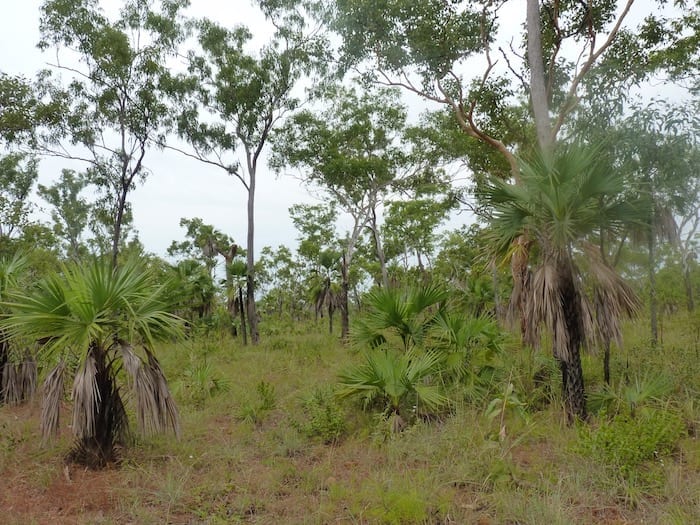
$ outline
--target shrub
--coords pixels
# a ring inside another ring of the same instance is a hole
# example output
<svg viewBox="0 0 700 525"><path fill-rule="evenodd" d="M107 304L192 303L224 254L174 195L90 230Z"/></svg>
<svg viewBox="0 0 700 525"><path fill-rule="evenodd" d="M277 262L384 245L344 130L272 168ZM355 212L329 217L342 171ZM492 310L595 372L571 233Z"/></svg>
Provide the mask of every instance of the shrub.
<svg viewBox="0 0 700 525"><path fill-rule="evenodd" d="M633 418L627 415L618 415L609 421L605 421L596 429L586 427L581 432L579 449L582 453L619 470L620 474L626 479L635 476L638 468L646 462L657 460L663 461L663 457L672 453L685 433L683 421L679 416L668 411L650 409Z"/></svg>
<svg viewBox="0 0 700 525"><path fill-rule="evenodd" d="M337 401L333 388L328 387L314 389L310 396L303 401L303 409L305 421L301 423L295 422L294 425L297 429L308 437L316 437L321 439L325 444L329 444L337 442L345 431L346 427L344 411Z"/></svg>

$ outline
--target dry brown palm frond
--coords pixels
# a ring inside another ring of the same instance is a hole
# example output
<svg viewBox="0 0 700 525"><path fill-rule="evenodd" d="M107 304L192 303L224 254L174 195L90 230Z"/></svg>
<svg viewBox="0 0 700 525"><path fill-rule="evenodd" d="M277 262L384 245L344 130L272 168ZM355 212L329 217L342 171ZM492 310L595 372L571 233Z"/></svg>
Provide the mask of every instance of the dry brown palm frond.
<svg viewBox="0 0 700 525"><path fill-rule="evenodd" d="M72 428L74 435L78 438L87 438L95 435L95 416L99 406L100 398L100 394L97 382L97 362L91 350L83 366L76 375L74 381L72 395L74 404L73 411Z"/></svg>
<svg viewBox="0 0 700 525"><path fill-rule="evenodd" d="M37 364L33 357L27 352L22 360L16 363L8 362L3 368L1 376L3 401L9 405L18 405L30 399L36 391L37 385Z"/></svg>
<svg viewBox="0 0 700 525"><path fill-rule="evenodd" d="M599 334L595 307L588 296L583 291L579 289L580 307L581 317L583 332L583 337L585 349L591 352L595 353L599 339Z"/></svg>
<svg viewBox="0 0 700 525"><path fill-rule="evenodd" d="M40 428L42 435L42 443L45 444L52 438L58 435L60 422L60 408L64 390L65 364L62 360L48 375L44 382L42 408L40 423Z"/></svg>
<svg viewBox="0 0 700 525"><path fill-rule="evenodd" d="M179 417L177 408L160 365L152 352L145 347L143 348L147 359L147 363L137 356L130 345L122 343L121 348L124 365L131 377L133 390L135 394L137 422L140 430L146 435L160 433L172 429L176 436L180 437Z"/></svg>
<svg viewBox="0 0 700 525"><path fill-rule="evenodd" d="M595 307L595 314L597 338L601 341L614 341L618 346L622 346L622 340L620 323L623 318L631 318L637 315L641 306L641 302L634 291L614 269L604 262L597 247L591 246L586 246L586 260L588 264L588 274L591 282Z"/></svg>
<svg viewBox="0 0 700 525"><path fill-rule="evenodd" d="M530 285L531 291L527 298L526 311L530 325L544 324L552 333L553 351L556 358L566 361L568 357L568 333L566 327L566 322L561 297L561 278L560 271L554 261L548 261L542 263L533 274Z"/></svg>

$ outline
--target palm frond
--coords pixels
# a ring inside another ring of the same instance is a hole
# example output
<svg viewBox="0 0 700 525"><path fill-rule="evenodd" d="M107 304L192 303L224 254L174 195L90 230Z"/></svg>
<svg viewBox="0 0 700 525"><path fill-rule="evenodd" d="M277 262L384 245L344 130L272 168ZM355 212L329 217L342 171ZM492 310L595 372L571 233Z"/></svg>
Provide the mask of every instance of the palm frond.
<svg viewBox="0 0 700 525"><path fill-rule="evenodd" d="M137 420L139 428L146 435L161 433L171 429L179 439L180 429L178 411L159 363L152 352L144 347L146 358L145 362L134 353L133 349L129 344L121 343L121 353L125 368L131 377L133 390L135 394Z"/></svg>
<svg viewBox="0 0 700 525"><path fill-rule="evenodd" d="M75 436L80 439L94 436L96 427L96 415L98 411L100 396L100 392L97 381L97 360L91 351L75 376L72 391L72 395L74 406L73 410L72 429Z"/></svg>
<svg viewBox="0 0 700 525"><path fill-rule="evenodd" d="M37 387L37 379L38 373L36 360L27 351L18 362L8 362L4 365L0 379L1 389L2 395L4 403L11 405L18 405L30 399L36 391Z"/></svg>
<svg viewBox="0 0 700 525"><path fill-rule="evenodd" d="M65 362L60 361L48 375L44 381L42 408L40 422L40 428L42 436L42 442L46 443L52 438L58 435L60 424L60 411L61 403L64 394Z"/></svg>

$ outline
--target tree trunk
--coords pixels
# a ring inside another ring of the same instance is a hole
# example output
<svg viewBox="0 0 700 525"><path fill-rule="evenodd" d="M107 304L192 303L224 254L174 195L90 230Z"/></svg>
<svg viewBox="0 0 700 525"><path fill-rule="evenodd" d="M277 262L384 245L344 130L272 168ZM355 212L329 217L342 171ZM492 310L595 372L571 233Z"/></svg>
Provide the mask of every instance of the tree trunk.
<svg viewBox="0 0 700 525"><path fill-rule="evenodd" d="M606 385L610 386L610 356L611 342L610 340L606 335L604 343L604 363L603 361L604 369L604 381Z"/></svg>
<svg viewBox="0 0 700 525"><path fill-rule="evenodd" d="M328 304L328 308L329 330L329 334L332 335L333 333L333 319L335 308L334 303L333 305L334 298L331 298L331 299Z"/></svg>
<svg viewBox="0 0 700 525"><path fill-rule="evenodd" d="M259 341L258 325L255 298L254 251L254 207L255 185L255 170L249 165L249 172L250 182L248 190L247 217L248 222L247 233L247 269L246 292L247 310L251 341L255 346Z"/></svg>
<svg viewBox="0 0 700 525"><path fill-rule="evenodd" d="M689 254L683 254L682 259L682 269L683 273L684 285L686 295L687 305L687 309L689 313L693 313L695 308L694 301L694 294L692 281L691 276L691 270L689 258Z"/></svg>
<svg viewBox="0 0 700 525"><path fill-rule="evenodd" d="M111 255L112 259L112 267L116 269L119 251L119 247L121 242L123 219L126 205L126 200L128 192L128 184L126 187L122 187L117 208L117 213L115 218L114 229L112 239L112 251Z"/></svg>
<svg viewBox="0 0 700 525"><path fill-rule="evenodd" d="M347 341L349 334L349 288L348 275L349 271L346 256L344 253L341 265L341 277L342 281L341 286L341 302L340 306L341 312L341 338L343 341Z"/></svg>
<svg viewBox="0 0 700 525"><path fill-rule="evenodd" d="M381 284L384 289L388 288L388 274L386 264L386 259L378 229L376 215L376 210L372 207L371 220L371 226L370 226L373 236L376 252L380 266L381 276Z"/></svg>
<svg viewBox="0 0 700 525"><path fill-rule="evenodd" d="M562 373L563 392L567 421L570 425L577 418L583 421L587 420L584 382L580 351L584 337L581 307L579 294L575 286L572 265L571 261L565 259L559 262L558 272L560 283L560 297L566 333L566 348L564 354L558 356Z"/></svg>
<svg viewBox="0 0 700 525"><path fill-rule="evenodd" d="M536 126L539 148L544 152L550 151L553 144L552 130L549 113L549 105L546 80L545 76L541 32L539 0L527 0L527 55L530 72L530 94L534 118Z"/></svg>
<svg viewBox="0 0 700 525"><path fill-rule="evenodd" d="M494 300L494 313L495 319L500 321L502 318L501 313L501 309L499 293L499 289L498 270L495 261L491 263L492 269L492 277Z"/></svg>
<svg viewBox="0 0 700 525"><path fill-rule="evenodd" d="M3 330L0 334L0 405L4 404L5 394L5 387L3 379L5 366L9 366L9 345L5 337L5 333Z"/></svg>
<svg viewBox="0 0 700 525"><path fill-rule="evenodd" d="M648 238L648 261L649 283L650 288L649 293L650 322L651 336L651 343L653 347L656 347L658 343L658 310L655 271L655 243L654 228L653 223Z"/></svg>
<svg viewBox="0 0 700 525"><path fill-rule="evenodd" d="M240 285L238 288L238 297L240 320L241 326L241 330L243 341L244 346L247 346L247 330L245 314L245 309L243 299L243 293L242 288Z"/></svg>
<svg viewBox="0 0 700 525"><path fill-rule="evenodd" d="M96 469L103 468L117 459L117 446L123 444L126 428L128 422L124 406L118 388L114 382L112 366L114 361L110 359L105 350L95 343L91 343L89 353L94 358L95 366L94 387L97 391L94 407L82 407L88 410L92 410L92 417L94 421L94 434L80 436L70 453L68 459L85 466Z"/></svg>

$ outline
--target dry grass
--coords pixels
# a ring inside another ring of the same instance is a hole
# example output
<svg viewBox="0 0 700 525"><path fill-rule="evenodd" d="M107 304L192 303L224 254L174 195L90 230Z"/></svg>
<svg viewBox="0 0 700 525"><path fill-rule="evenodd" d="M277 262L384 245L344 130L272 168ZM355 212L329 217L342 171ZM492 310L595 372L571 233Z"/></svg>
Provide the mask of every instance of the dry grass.
<svg viewBox="0 0 700 525"><path fill-rule="evenodd" d="M359 358L318 329L303 334L266 336L259 348L245 348L226 339L192 342L158 349L158 355L169 382L183 381L182 388L188 388L183 371L193 360L206 359L217 378L229 380L229 387L196 404L180 395L182 440L166 437L141 438L124 452L121 466L95 472L66 466L62 459L70 444L70 430L62 420L58 441L42 449L39 430L40 402L18 407L0 406L0 505L3 523L14 524L217 524L234 523L291 524L370 523L583 524L700 523L700 447L696 436L685 437L677 454L658 469L661 483L658 487L627 487L628 494L611 484L616 478L597 463L576 453L577 429L566 427L560 406L553 405L532 414L528 422L512 418L505 442L494 438L493 424L483 415L484 407L457 402L453 415L441 421L423 422L397 436L353 407L347 407L348 427L345 438L332 446L301 434L293 422L302 417L302 401L316 387L334 382L337 372ZM700 390L697 362L691 363L695 351L680 322L665 324L665 347L675 353L672 361L646 349L638 335L644 328L627 327L629 351L613 353L613 381L634 367L665 366L669 373L682 369L686 386ZM597 357L584 360L588 384L599 382L603 367ZM675 402L687 413L690 424L698 415L698 401L678 395ZM274 406L264 408L258 387L261 381L274 386ZM241 418L240 413L253 410L255 418ZM512 363L522 363L522 356L513 354Z"/></svg>

